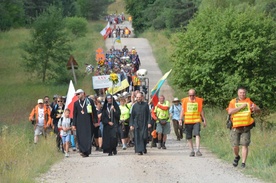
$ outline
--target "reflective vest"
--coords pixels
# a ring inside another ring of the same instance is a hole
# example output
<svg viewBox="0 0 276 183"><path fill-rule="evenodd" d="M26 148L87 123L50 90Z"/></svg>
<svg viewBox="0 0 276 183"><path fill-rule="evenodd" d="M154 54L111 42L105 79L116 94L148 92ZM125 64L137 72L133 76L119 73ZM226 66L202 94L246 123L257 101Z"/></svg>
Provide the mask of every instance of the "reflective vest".
<svg viewBox="0 0 276 183"><path fill-rule="evenodd" d="M168 101L164 101L164 103L162 104L160 104L160 102L157 103L159 104L163 106L168 106L168 109L167 110L163 110L160 108L156 106L154 112L156 115L158 119L167 119L169 123L169 107L170 105ZM159 120L155 121L158 122L159 122Z"/></svg>
<svg viewBox="0 0 276 183"><path fill-rule="evenodd" d="M130 118L130 107L132 107L128 104L122 105L124 106L120 105L119 107L121 112L120 119L121 120L126 120ZM129 106L126 106L127 105Z"/></svg>
<svg viewBox="0 0 276 183"><path fill-rule="evenodd" d="M125 29L125 34L128 35L129 34L129 30L127 29Z"/></svg>
<svg viewBox="0 0 276 183"><path fill-rule="evenodd" d="M202 110L203 103L203 99L201 98L196 97L194 102L193 100L193 102L189 100L189 97L186 98L182 99L182 108L184 112L184 123L187 124L192 124L199 123L203 120L202 119L200 115L200 114Z"/></svg>
<svg viewBox="0 0 276 183"><path fill-rule="evenodd" d="M140 79L135 75L133 75L132 78L133 86L140 86L141 82L140 84Z"/></svg>
<svg viewBox="0 0 276 183"><path fill-rule="evenodd" d="M252 102L250 99L251 98L246 98L245 100L236 102L236 99L234 99L229 103L234 102L236 108L244 104L245 103L247 103L247 106L236 113L232 115L233 128L242 127L251 125L254 121L255 120L251 117L251 113L250 106Z"/></svg>

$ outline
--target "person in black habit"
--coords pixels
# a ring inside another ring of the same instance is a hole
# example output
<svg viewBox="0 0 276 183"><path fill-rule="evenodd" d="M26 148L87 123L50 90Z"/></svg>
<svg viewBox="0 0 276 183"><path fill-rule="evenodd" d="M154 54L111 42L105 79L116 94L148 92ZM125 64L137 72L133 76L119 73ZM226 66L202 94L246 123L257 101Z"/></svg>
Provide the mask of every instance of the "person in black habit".
<svg viewBox="0 0 276 183"><path fill-rule="evenodd" d="M129 125L131 130L135 130L134 131L135 153L138 153L138 155L143 155L143 153L147 154L146 143L147 145L148 134L148 130L151 126L151 120L149 106L147 102L142 101L142 95L141 93L137 93L136 98L136 103L132 106Z"/></svg>
<svg viewBox="0 0 276 183"><path fill-rule="evenodd" d="M94 103L92 99L85 97L85 93L82 89L78 89L75 93L78 97L78 100L74 102L73 119L73 129L76 129L76 135L78 143L79 150L82 157L87 157L91 154L92 140L92 134L94 126L93 123L96 123L98 120L97 112Z"/></svg>
<svg viewBox="0 0 276 183"><path fill-rule="evenodd" d="M109 156L115 155L117 154L118 136L118 130L120 115L121 114L120 109L117 103L113 97L109 93L106 97L102 110L102 122L104 126L103 127L103 143L102 147L103 149L103 153L108 153Z"/></svg>

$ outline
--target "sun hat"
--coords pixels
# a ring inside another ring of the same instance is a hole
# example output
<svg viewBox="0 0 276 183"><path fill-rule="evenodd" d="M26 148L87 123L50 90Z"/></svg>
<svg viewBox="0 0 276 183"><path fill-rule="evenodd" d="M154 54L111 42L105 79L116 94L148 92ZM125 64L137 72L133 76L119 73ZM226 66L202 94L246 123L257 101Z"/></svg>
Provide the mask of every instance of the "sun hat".
<svg viewBox="0 0 276 183"><path fill-rule="evenodd" d="M179 102L180 100L176 97L175 97L172 102Z"/></svg>

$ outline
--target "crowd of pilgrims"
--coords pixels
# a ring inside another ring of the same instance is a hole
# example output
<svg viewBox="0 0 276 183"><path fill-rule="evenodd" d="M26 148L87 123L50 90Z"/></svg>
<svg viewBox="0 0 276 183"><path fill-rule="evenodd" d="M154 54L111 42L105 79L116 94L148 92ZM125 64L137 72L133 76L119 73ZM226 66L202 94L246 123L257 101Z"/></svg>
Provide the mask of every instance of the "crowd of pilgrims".
<svg viewBox="0 0 276 183"><path fill-rule="evenodd" d="M92 131L89 135L93 138L87 141L96 147L96 151L104 151L104 153L108 153L108 155L117 155L117 146L121 146L123 150L134 146L134 134L133 130L130 130L129 121L131 114L132 107L137 101L137 93L140 97L139 100L144 102L149 110L151 105L147 105L149 101L145 101L145 92L141 90L140 83L141 83L136 72L141 64L140 59L134 46L130 51L125 45L122 50L111 47L105 55L104 63L102 59L97 60L97 69L93 72L95 76L100 75L105 75L114 72L120 75L120 80L128 79L130 86L116 94L112 95L106 93L106 89L95 90L95 95L86 95L83 90L77 90L76 95L83 93L85 99L91 99L86 102L93 101L95 108L97 115L95 119L94 117ZM55 134L62 139L65 156L69 157L69 145L74 152L78 149L81 152L83 151L78 143L78 138L88 138L85 134L77 134L73 117L69 117L72 112L68 109L65 109L66 96L54 95L53 102L50 103L48 96L38 100L38 104L32 111L30 115L29 120L33 122L35 126L35 135L34 142L37 143L39 135L52 127ZM110 141L109 139L106 145L104 139L105 129L102 122L107 117L117 124L116 130L112 132L112 137L116 136L116 140ZM50 118L44 119L44 131L39 124L39 119L35 116L43 116L39 114L39 109L44 104L44 114L49 113ZM109 113L103 114L102 112L105 105L109 105L112 100L112 106L115 106L117 112L112 113L112 117ZM152 127L147 129L147 143L152 140L151 132L154 131ZM154 120L150 117L150 113L146 110L146 114L149 118L146 123L150 120L150 123L154 124ZM83 157L87 157L91 152L91 146L86 153L80 153ZM112 149L105 152L101 146L113 146ZM146 153L146 148L144 147L143 153L139 151L140 154ZM60 147L58 140L56 145ZM82 109L81 114L85 113ZM153 147L157 145L154 142ZM36 117L37 122L34 121ZM79 105L84 105L84 103Z"/></svg>
<svg viewBox="0 0 276 183"><path fill-rule="evenodd" d="M93 103L96 110L97 117L97 121L93 121L92 133L88 135L84 132L84 137L79 137L88 139L90 136L92 139L87 140L92 143L88 146L90 153L86 154L80 154L84 157L88 157L91 152L93 146L95 147L95 151L102 151L110 156L117 154L117 146L125 150L129 147L134 147L135 145L134 131L130 129L129 121L131 117L132 106L137 102L136 98L137 94L141 96L140 102L142 100L150 109L151 105L147 105L149 103L144 98L144 93L137 90L129 92L124 91L123 93L115 95L108 94L104 97L95 95L85 95L84 90L78 89L75 94L83 93L85 100L88 99ZM51 122L46 131L40 131L40 134L36 134L36 128L35 131L35 136L45 133L49 134L52 129L57 136L67 136L63 140L64 151L65 157L69 157L69 148L71 147L72 151L80 151L79 149L84 147L79 147L76 130L72 127L74 126L73 119L69 117L71 111L69 109L65 109L66 97L62 96L54 95L53 100L50 104L49 96L45 96L42 103L41 99L38 100L38 105L42 105L50 111ZM107 118L116 124L117 128L114 128L113 132L109 131L105 134L105 128L103 122ZM152 139L151 134L154 128L145 128L148 130L147 135L147 142L153 142L155 148L156 146L157 139ZM114 106L116 110L110 117L110 113L104 112L104 109L108 109L108 105ZM105 143L104 134L109 137L110 133L114 133L114 140L107 139ZM112 147L112 149L106 152L102 148L103 146ZM155 122L148 113L152 126ZM142 153L147 153L145 148ZM39 139L35 139L35 143L37 143ZM57 143L57 148L61 145ZM33 115L32 112L29 118Z"/></svg>

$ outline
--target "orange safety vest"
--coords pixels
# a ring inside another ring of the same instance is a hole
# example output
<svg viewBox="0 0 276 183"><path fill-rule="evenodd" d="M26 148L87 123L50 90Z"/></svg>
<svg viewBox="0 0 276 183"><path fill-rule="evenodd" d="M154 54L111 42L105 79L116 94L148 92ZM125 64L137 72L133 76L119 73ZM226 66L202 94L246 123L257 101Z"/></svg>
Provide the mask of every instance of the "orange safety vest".
<svg viewBox="0 0 276 183"><path fill-rule="evenodd" d="M138 86L136 85L140 86L140 80L137 76L133 75L132 78L133 86Z"/></svg>
<svg viewBox="0 0 276 183"><path fill-rule="evenodd" d="M244 104L245 103L247 103L247 107L246 107L238 112L234 114L232 114L232 118L233 128L249 126L249 125L253 124L254 120L251 116L251 112L250 107L253 102L249 99L251 98L247 98L244 100L240 101L236 101L236 99L232 99L230 102L230 108L236 108Z"/></svg>
<svg viewBox="0 0 276 183"><path fill-rule="evenodd" d="M191 124L200 123L202 120L200 113L201 113L203 104L203 99L198 97L195 98L195 102L194 100L193 102L189 100L189 97L187 97L182 99L182 108L184 112L184 124Z"/></svg>

